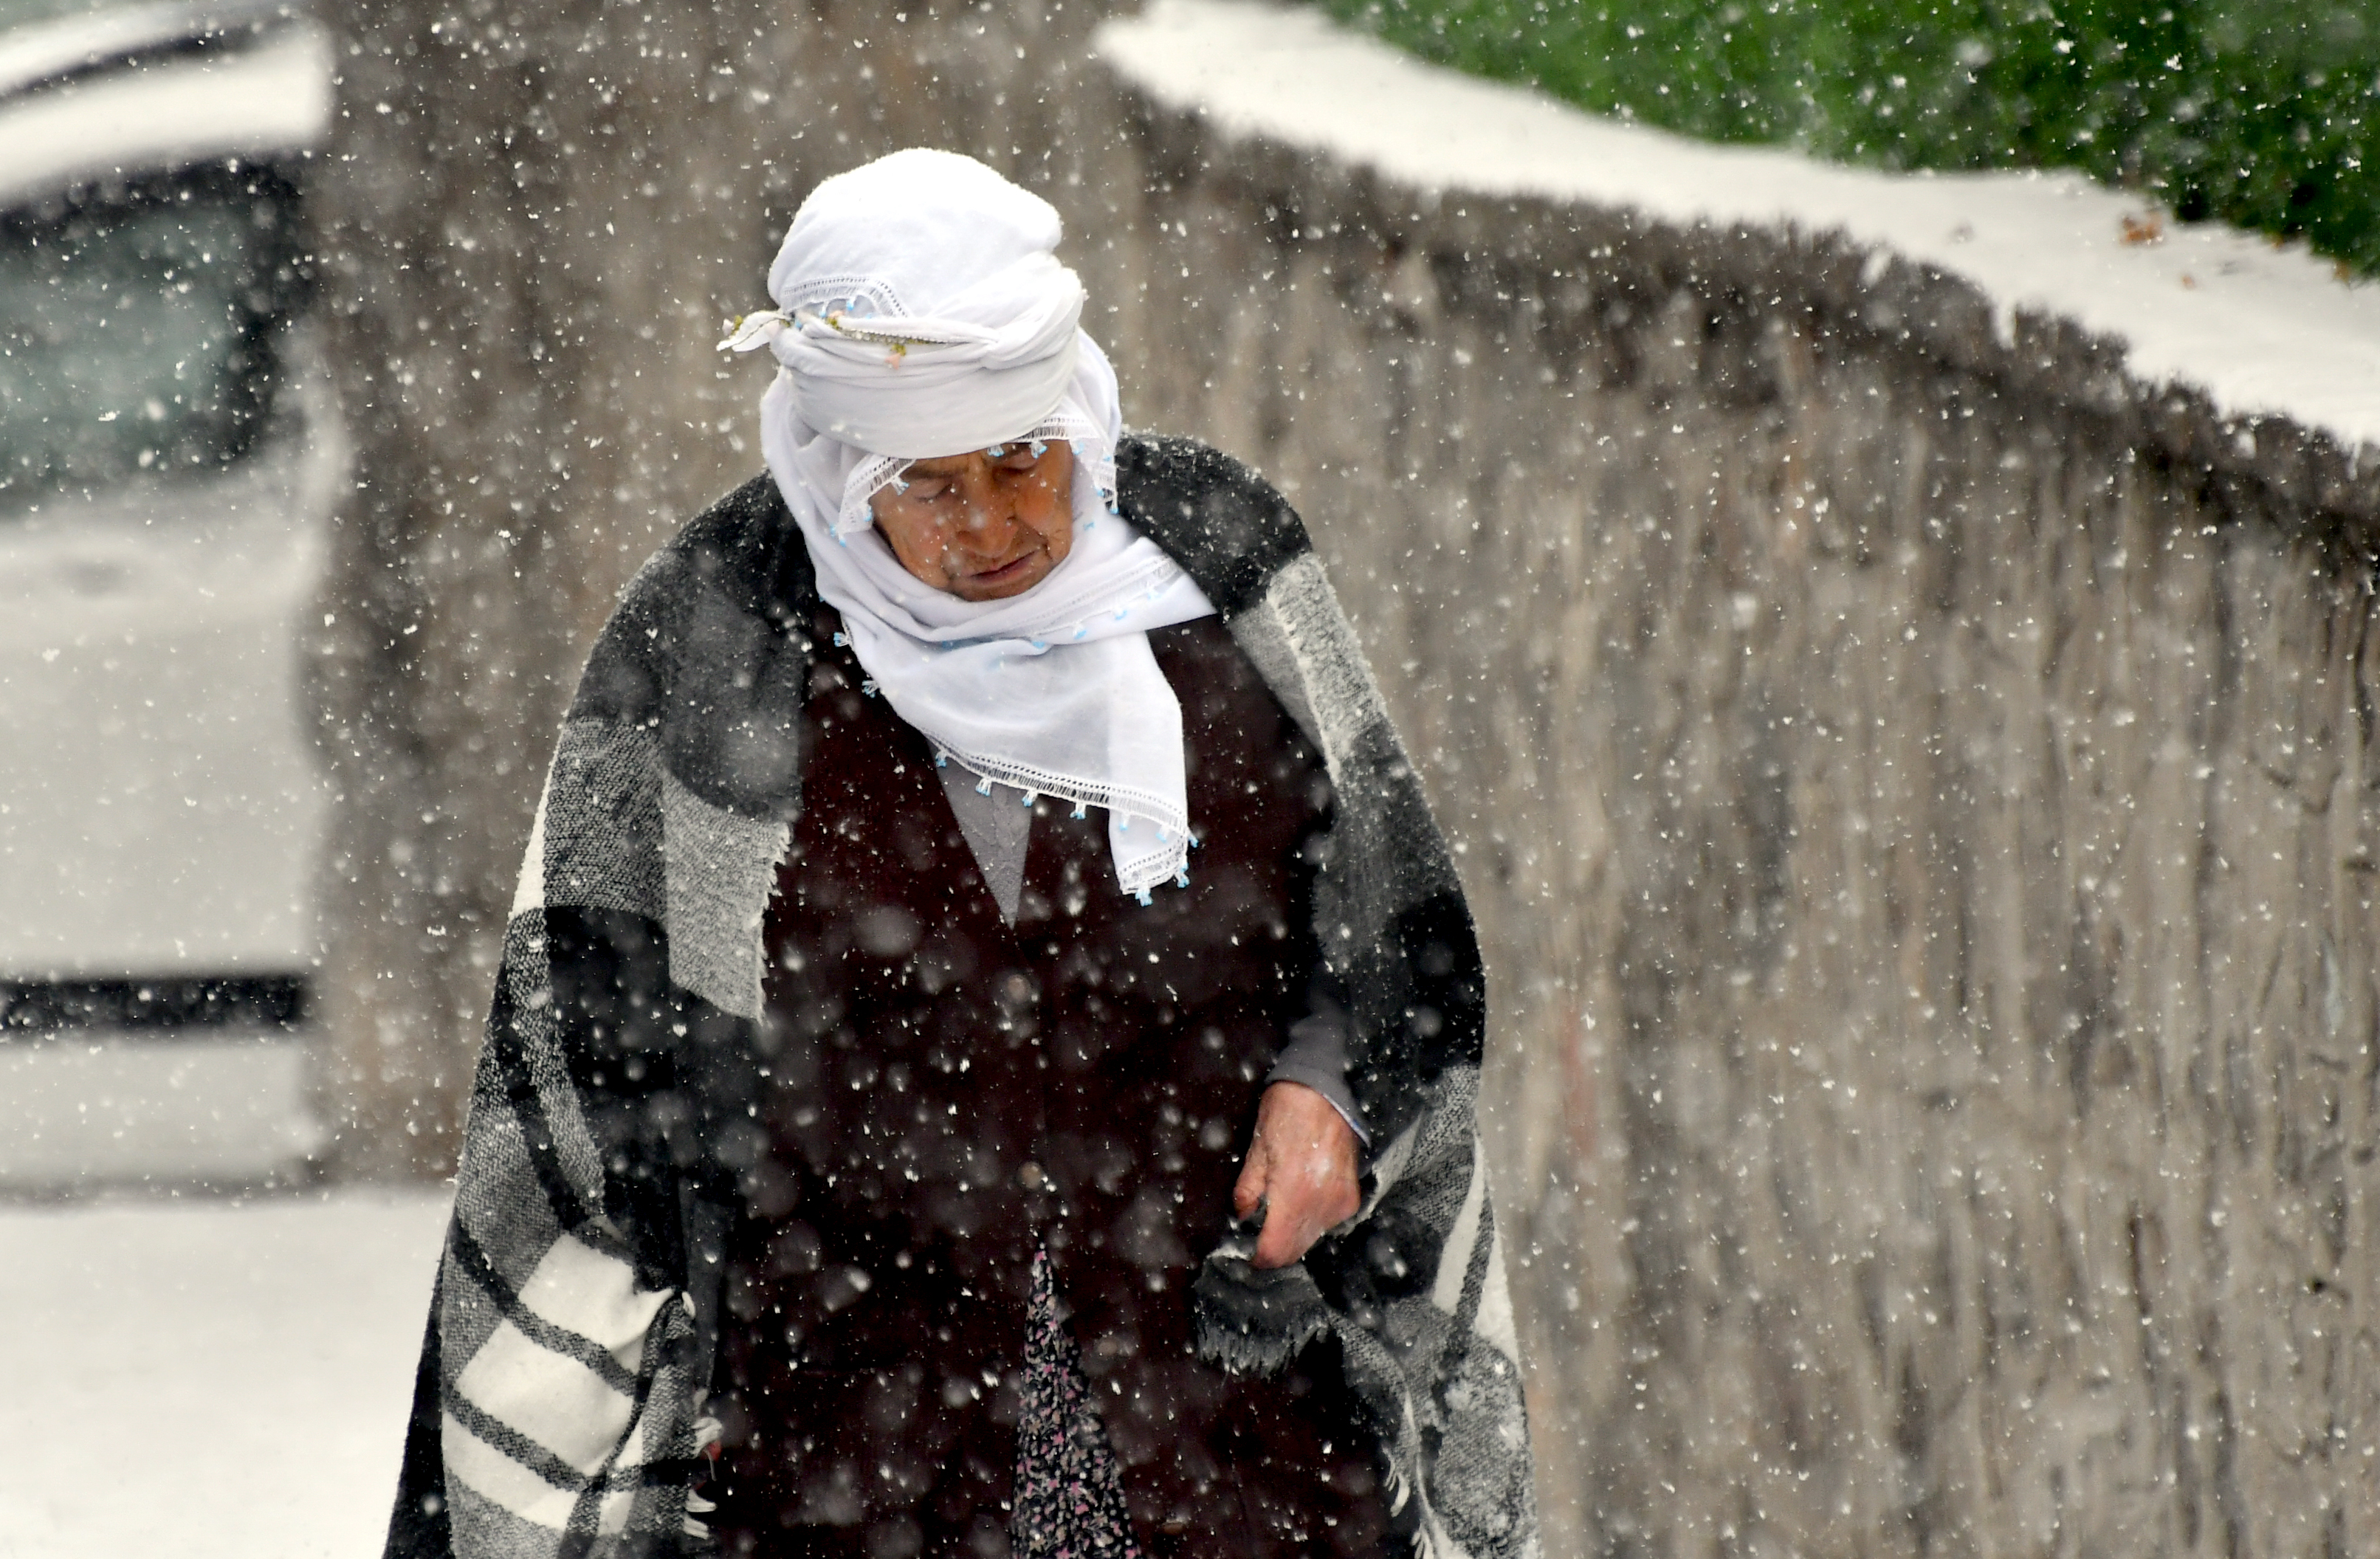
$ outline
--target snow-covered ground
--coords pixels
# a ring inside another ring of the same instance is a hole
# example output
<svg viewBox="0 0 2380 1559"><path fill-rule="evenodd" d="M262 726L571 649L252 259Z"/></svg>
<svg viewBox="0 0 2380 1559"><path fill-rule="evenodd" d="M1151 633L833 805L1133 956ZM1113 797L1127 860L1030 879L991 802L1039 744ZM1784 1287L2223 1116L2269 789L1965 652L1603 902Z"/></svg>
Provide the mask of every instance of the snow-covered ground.
<svg viewBox="0 0 2380 1559"><path fill-rule="evenodd" d="M2101 187L2072 173L1893 175L1824 163L1783 149L1718 146L1588 115L1536 91L1480 80L1427 64L1330 22L1319 11L1223 0L1154 0L1139 17L1104 23L1095 44L1101 57L1161 104L1201 113L1227 136L1252 136L1330 154L1419 190L1570 200L1637 211L1662 223L1840 232L1883 260L1900 257L1967 278L1994 302L2004 331L2018 310L2042 310L2128 344L2128 371L2146 384L2192 384L2225 417L2277 415L2330 433L2348 450L2380 442L2380 285L2347 284L2331 262L2219 224L2177 225L2134 194Z"/></svg>
<svg viewBox="0 0 2380 1559"><path fill-rule="evenodd" d="M411 1383L447 1198L424 1192L345 1191L247 1202L132 1201L0 1208L0 1559L362 1559L379 1553L395 1485Z"/></svg>

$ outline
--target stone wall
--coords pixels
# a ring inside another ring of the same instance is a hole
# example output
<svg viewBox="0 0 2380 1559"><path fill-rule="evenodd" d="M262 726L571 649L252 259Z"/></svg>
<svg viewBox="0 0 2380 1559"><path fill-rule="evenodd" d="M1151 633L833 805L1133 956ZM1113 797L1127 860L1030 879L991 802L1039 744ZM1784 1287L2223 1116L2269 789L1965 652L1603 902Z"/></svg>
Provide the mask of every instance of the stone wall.
<svg viewBox="0 0 2380 1559"><path fill-rule="evenodd" d="M1135 410L1242 452L1291 490L1314 526L1460 852L1489 953L1500 1070L1493 1127L1540 1421L1552 1552L1621 1554L2348 1554L2380 1545L2380 1380L2363 1300L2375 1279L2374 970L2372 481L2315 435L2222 425L2191 396L2128 384L2109 346L2029 318L2005 344L1962 285L1789 234L1662 230L1619 212L1433 199L1281 147L1233 143L1135 99L1135 145L1157 180L1135 233L1171 297L1137 320Z"/></svg>
<svg viewBox="0 0 2380 1559"><path fill-rule="evenodd" d="M2222 424L2191 395L2132 385L2111 349L2046 319L1996 336L1986 303L1956 283L1799 235L1665 229L1612 211L1439 199L1285 147L1234 142L1144 99L1087 57L1091 12L815 3L764 43L776 106L732 126L763 139L747 184L768 221L731 232L755 303L768 237L815 178L898 144L938 143L980 154L1059 202L1135 422L1202 434L1266 469L1307 515L1459 851L1490 959L1497 1052L1491 1128L1538 1422L1551 1555L2337 1555L2380 1551L2380 1361L2374 1356L2375 1045L2370 548L2380 486L2314 433ZM581 536L644 536L656 522L581 485L569 513ZM529 788L519 781L456 860L506 859L525 826ZM544 651L543 685L567 685L577 649Z"/></svg>

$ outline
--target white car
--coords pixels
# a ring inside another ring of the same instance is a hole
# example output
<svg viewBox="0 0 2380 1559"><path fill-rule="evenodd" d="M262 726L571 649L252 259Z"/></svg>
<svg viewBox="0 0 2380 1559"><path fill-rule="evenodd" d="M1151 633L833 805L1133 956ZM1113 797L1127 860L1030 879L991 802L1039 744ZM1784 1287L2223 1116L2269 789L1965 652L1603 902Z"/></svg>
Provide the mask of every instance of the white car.
<svg viewBox="0 0 2380 1559"><path fill-rule="evenodd" d="M44 1187L128 1178L255 1181L299 1170L322 1135L305 1097L304 1005L319 953L313 888L328 800L305 719L299 657L346 459L327 384L303 321L310 286L299 200L303 168L330 123L332 57L322 29L280 6L0 0L0 1185Z"/></svg>

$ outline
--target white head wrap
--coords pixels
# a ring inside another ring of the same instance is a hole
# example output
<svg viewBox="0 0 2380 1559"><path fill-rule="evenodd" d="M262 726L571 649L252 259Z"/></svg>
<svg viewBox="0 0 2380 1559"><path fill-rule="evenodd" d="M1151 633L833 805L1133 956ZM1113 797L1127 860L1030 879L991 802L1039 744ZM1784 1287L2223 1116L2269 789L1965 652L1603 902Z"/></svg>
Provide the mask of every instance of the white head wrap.
<svg viewBox="0 0 2380 1559"><path fill-rule="evenodd" d="M1103 352L1077 325L1085 296L1078 278L1053 257L1061 223L1051 206L965 156L913 149L821 182L799 209L770 275L777 310L744 320L724 347L769 347L781 368L761 403L762 451L809 548L822 598L842 612L852 647L877 690L945 756L991 782L1106 809L1119 887L1135 894L1185 876L1189 833L1180 705L1149 650L1148 631L1211 614L1212 606L1172 561L1114 512L1115 447L1122 427L1115 375ZM1030 590L1003 601L968 602L911 576L872 526L871 499L911 461L1020 441L1063 440L1075 451L1075 530L1070 555Z"/></svg>

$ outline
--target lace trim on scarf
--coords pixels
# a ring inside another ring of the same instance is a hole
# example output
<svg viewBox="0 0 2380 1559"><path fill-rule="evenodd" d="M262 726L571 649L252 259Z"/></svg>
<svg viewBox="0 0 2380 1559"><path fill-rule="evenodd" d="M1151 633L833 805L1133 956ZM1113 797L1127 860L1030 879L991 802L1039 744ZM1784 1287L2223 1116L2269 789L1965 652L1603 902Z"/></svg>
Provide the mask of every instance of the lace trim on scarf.
<svg viewBox="0 0 2380 1559"><path fill-rule="evenodd" d="M1127 831L1135 819L1153 826L1160 844L1192 844L1186 821L1155 792L1126 786L1105 786L1027 766L1008 764L938 744L937 762L954 761L981 780L978 792L996 782L1024 792L1023 804L1029 805L1046 794L1074 803L1079 815L1084 808L1097 806L1115 816Z"/></svg>
<svg viewBox="0 0 2380 1559"><path fill-rule="evenodd" d="M1023 792L1021 804L1029 807L1044 795L1073 803L1075 817L1085 816L1091 806L1110 813L1111 831L1131 835L1135 822L1142 826L1142 838L1132 840L1129 862L1122 858L1122 841L1118 841L1118 880L1123 890L1148 904L1153 888L1170 882L1178 887L1188 886L1188 852L1198 841L1187 820L1156 793L1132 787L1104 786L1046 770L990 759L936 742L937 767L953 763L978 777L978 792L990 794L995 783Z"/></svg>
<svg viewBox="0 0 2380 1559"><path fill-rule="evenodd" d="M1066 441L1073 447L1079 467L1089 471L1103 507L1111 515L1119 513L1116 499L1116 466L1114 452L1088 417L1062 404L1046 418L1010 442ZM862 460L846 478L844 500L832 529L840 541L873 525L872 500L879 491L896 481L914 461L899 457L871 455Z"/></svg>

